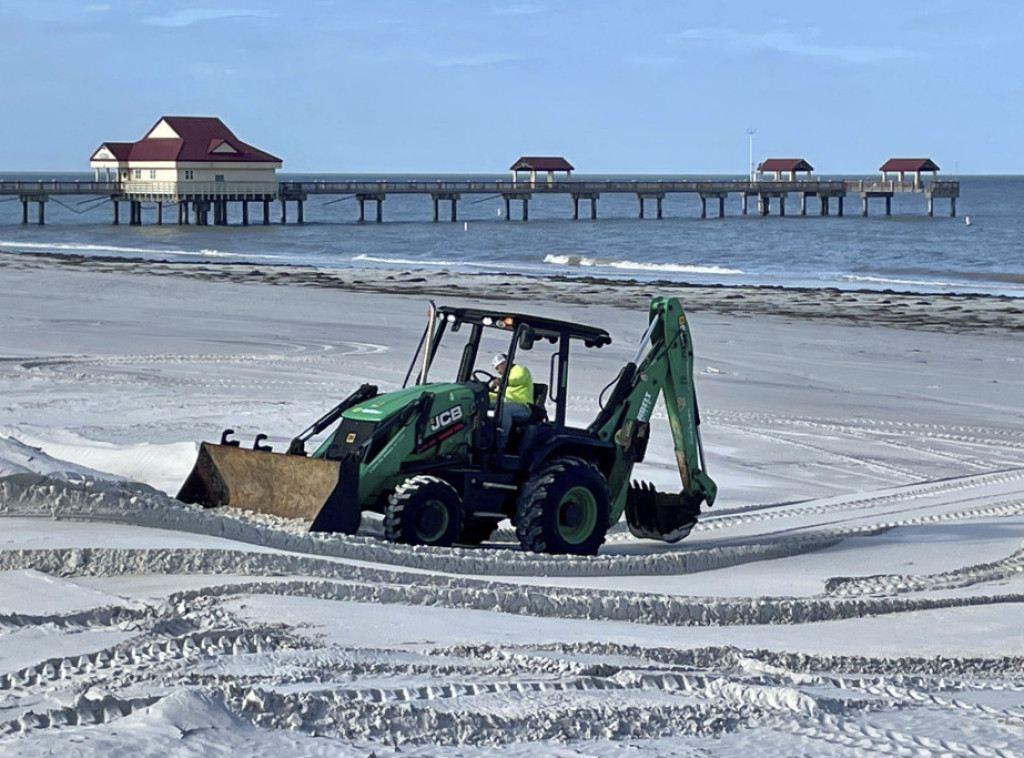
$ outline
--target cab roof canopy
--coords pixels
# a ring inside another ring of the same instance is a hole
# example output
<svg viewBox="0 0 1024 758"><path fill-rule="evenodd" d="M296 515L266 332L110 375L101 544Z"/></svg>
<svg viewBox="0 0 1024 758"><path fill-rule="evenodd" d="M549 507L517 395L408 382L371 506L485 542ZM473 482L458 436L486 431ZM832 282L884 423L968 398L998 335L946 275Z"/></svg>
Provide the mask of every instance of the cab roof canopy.
<svg viewBox="0 0 1024 758"><path fill-rule="evenodd" d="M611 343L611 338L606 330L596 327L529 315L505 312L498 310L487 310L472 308L457 308L442 306L437 309L437 317L460 323L466 323L488 327L513 330L522 323L533 328L536 339L546 339L553 343L563 335L569 338L582 340L587 347L602 347Z"/></svg>

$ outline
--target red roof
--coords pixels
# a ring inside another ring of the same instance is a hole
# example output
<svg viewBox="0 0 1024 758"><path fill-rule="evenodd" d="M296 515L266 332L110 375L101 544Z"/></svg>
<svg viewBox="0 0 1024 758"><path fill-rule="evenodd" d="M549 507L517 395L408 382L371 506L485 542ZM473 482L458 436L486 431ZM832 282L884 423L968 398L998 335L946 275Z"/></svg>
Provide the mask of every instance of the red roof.
<svg viewBox="0 0 1024 758"><path fill-rule="evenodd" d="M812 171L813 167L805 160L801 158L770 158L761 162L756 169L759 171L786 172L797 171Z"/></svg>
<svg viewBox="0 0 1024 758"><path fill-rule="evenodd" d="M929 171L938 171L939 167L930 159L926 158L892 158L880 167L880 171L885 172L906 172Z"/></svg>
<svg viewBox="0 0 1024 758"><path fill-rule="evenodd" d="M571 171L575 168L562 157L528 157L524 156L519 158L509 169L513 171Z"/></svg>
<svg viewBox="0 0 1024 758"><path fill-rule="evenodd" d="M105 148L112 154L117 161L127 161L133 144L129 142L105 142L98 148L91 158L91 160L97 160L96 155Z"/></svg>
<svg viewBox="0 0 1024 758"><path fill-rule="evenodd" d="M280 158L265 152L238 139L217 117L161 117L143 139L132 144L128 159L132 161L223 162L283 162ZM149 136L161 123L165 123L178 137L153 137Z"/></svg>

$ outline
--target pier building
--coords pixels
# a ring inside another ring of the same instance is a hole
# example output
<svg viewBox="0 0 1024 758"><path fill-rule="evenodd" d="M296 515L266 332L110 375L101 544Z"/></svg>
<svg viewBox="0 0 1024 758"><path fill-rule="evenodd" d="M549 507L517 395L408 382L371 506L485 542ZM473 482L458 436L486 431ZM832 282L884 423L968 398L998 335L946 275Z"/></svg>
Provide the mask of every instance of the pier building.
<svg viewBox="0 0 1024 758"><path fill-rule="evenodd" d="M207 224L212 210L215 224L227 223L227 202L240 202L247 223L249 202L263 203L264 223L269 223L269 204L280 196L276 172L282 165L282 160L239 139L218 117L201 117L164 116L139 140L133 143L105 142L92 155L90 161L97 183L102 176L108 184L116 177L118 192L112 193L113 223L120 223L120 202L129 203L129 224L141 224L142 202L156 203L157 223L162 223L164 203L177 204L178 223L188 223L190 206L196 224Z"/></svg>

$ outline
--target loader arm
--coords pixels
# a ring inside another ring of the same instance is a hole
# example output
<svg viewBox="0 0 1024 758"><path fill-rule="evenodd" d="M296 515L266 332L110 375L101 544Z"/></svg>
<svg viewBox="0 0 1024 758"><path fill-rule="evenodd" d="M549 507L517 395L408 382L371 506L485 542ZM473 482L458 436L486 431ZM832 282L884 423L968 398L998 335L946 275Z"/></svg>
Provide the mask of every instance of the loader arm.
<svg viewBox="0 0 1024 758"><path fill-rule="evenodd" d="M615 456L608 477L612 501L611 522L615 523L625 510L630 530L634 535L673 542L687 535L695 522L702 502L713 505L718 488L705 471L699 429L700 422L693 377L693 350L686 316L678 299L661 297L651 300L649 327L641 339L635 359L624 367L604 408L590 428L591 433L614 443ZM650 435L650 420L660 394L663 398L669 421L682 488L679 494L656 492L651 485L629 486L633 466L644 459Z"/></svg>

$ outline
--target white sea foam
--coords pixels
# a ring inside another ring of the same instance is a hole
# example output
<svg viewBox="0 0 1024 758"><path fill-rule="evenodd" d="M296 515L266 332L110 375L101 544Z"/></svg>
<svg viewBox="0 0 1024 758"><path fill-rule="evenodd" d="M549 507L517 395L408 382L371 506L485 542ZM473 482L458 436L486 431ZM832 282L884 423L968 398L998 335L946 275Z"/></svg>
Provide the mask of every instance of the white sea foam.
<svg viewBox="0 0 1024 758"><path fill-rule="evenodd" d="M466 267L479 268L508 269L508 264L494 264L482 262L422 259L411 259L363 254L359 254L350 259L354 262L360 262L379 263L393 265L443 267Z"/></svg>
<svg viewBox="0 0 1024 758"><path fill-rule="evenodd" d="M745 273L741 270L714 265L660 263L651 263L623 260L594 258L581 255L549 254L544 257L544 263L554 265L605 268L625 270L652 271L678 273L725 275L739 275Z"/></svg>
<svg viewBox="0 0 1024 758"><path fill-rule="evenodd" d="M5 240L0 240L0 249L10 249L39 250L51 252L74 253L112 253L121 254L125 253L170 256L184 256L233 258L248 259L256 258L269 259L279 259L279 256L229 252L206 248L198 250L189 250L119 246L102 244L49 242L41 243Z"/></svg>
<svg viewBox="0 0 1024 758"><path fill-rule="evenodd" d="M847 274L839 277L840 280L852 283L875 284L933 287L971 286L956 282L933 280L905 279L889 277L870 276Z"/></svg>

